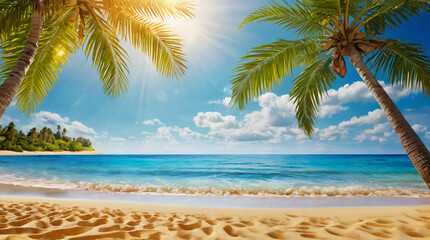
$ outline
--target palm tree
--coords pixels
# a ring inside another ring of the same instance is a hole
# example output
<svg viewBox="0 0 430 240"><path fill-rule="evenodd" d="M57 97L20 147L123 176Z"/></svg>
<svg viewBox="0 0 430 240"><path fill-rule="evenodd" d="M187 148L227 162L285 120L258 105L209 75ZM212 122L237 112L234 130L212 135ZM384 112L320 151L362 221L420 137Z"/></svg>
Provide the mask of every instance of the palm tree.
<svg viewBox="0 0 430 240"><path fill-rule="evenodd" d="M165 20L193 17L194 5L185 0L50 0L0 0L0 60L2 60L0 72L0 79L3 83L0 87L0 118L16 95L17 107L30 116L43 101L48 93L53 87L62 67L66 65L72 54L82 47L86 56L92 60L92 65L97 68L104 91L108 96L113 97L124 94L127 89L128 55L120 44L120 40L125 40L137 49L147 54L159 72L164 76L179 78L185 74L185 55L182 49L181 40L169 29Z"/></svg>
<svg viewBox="0 0 430 240"><path fill-rule="evenodd" d="M347 56L386 115L413 164L430 189L430 154L426 147L372 73L382 71L387 72L389 83L421 91L427 96L430 96L430 62L421 46L400 40L379 38L389 29L397 29L401 22L425 12L430 12L430 2L426 0L301 0L290 4L286 2L268 4L252 13L240 24L239 29L251 22L271 22L288 30L294 30L299 39L291 41L282 39L272 43L255 48L240 60L234 71L235 75L232 80L232 99L229 105L243 109L247 103L266 91L270 91L296 68L302 68L301 72L294 80L290 96L296 107L296 118L299 126L308 137L312 136L321 100L335 81L337 73L342 79L346 73L345 56Z"/></svg>

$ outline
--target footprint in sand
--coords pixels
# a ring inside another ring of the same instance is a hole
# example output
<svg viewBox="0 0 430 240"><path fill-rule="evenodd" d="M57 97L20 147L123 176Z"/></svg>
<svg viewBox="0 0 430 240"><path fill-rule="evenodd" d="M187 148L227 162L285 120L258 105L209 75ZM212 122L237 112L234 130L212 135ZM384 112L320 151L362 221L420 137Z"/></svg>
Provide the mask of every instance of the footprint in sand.
<svg viewBox="0 0 430 240"><path fill-rule="evenodd" d="M192 238L193 234L189 232L185 231L179 231L178 230L177 235L179 238L188 240Z"/></svg>
<svg viewBox="0 0 430 240"><path fill-rule="evenodd" d="M190 224L179 223L178 225L181 229L186 230L193 230L197 228L200 228L202 224L202 223L203 222L200 221Z"/></svg>
<svg viewBox="0 0 430 240"><path fill-rule="evenodd" d="M9 225L12 226L17 227L25 225L34 220L33 219L30 215L29 217L28 217L25 219L20 220L16 221L9 222Z"/></svg>
<svg viewBox="0 0 430 240"><path fill-rule="evenodd" d="M63 224L63 220L61 219L56 219L58 220L54 220L49 223L54 226L59 226Z"/></svg>
<svg viewBox="0 0 430 240"><path fill-rule="evenodd" d="M129 235L125 232L112 232L114 233L99 234L95 235L91 235L79 237L75 237L69 239L71 240L87 240L106 239L127 239L127 235Z"/></svg>
<svg viewBox="0 0 430 240"><path fill-rule="evenodd" d="M217 224L218 222L218 221L210 219L205 219L204 221L213 226Z"/></svg>
<svg viewBox="0 0 430 240"><path fill-rule="evenodd" d="M16 228L12 228L0 229L0 234L37 234L42 232L42 230L38 228L32 228L30 227L26 228L22 228L18 227Z"/></svg>
<svg viewBox="0 0 430 240"><path fill-rule="evenodd" d="M234 228L230 225L227 225L223 227L223 230L229 235L233 237L248 237L246 233L240 230L238 230Z"/></svg>
<svg viewBox="0 0 430 240"><path fill-rule="evenodd" d="M400 228L399 229L407 235L411 237L418 238L422 238L426 237L426 239L430 238L430 235L426 236L422 235L422 234L417 232L410 228L406 226L400 226Z"/></svg>
<svg viewBox="0 0 430 240"><path fill-rule="evenodd" d="M76 224L80 226L90 227L94 227L106 224L107 222L108 224L108 220L104 218L100 218L102 219L98 219L93 222L87 221L80 221Z"/></svg>
<svg viewBox="0 0 430 240"><path fill-rule="evenodd" d="M212 234L214 230L212 226L207 226L209 227L204 227L200 229L203 231L207 236L208 234L208 236Z"/></svg>
<svg viewBox="0 0 430 240"><path fill-rule="evenodd" d="M29 235L30 238L37 239L61 239L65 237L66 236L71 236L78 235L89 231L93 228L87 227L71 227L73 228L68 228L53 230L42 234L34 235Z"/></svg>
<svg viewBox="0 0 430 240"><path fill-rule="evenodd" d="M278 230L273 231L269 232L266 235L274 239L286 239L286 238L283 232Z"/></svg>

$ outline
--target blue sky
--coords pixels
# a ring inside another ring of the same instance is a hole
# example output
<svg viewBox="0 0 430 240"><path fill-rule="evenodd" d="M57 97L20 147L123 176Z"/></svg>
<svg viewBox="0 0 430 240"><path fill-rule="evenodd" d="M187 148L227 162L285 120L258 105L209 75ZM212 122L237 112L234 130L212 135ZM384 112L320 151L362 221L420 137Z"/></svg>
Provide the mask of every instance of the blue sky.
<svg viewBox="0 0 430 240"><path fill-rule="evenodd" d="M230 110L224 105L231 93L229 81L236 62L253 47L272 42L279 38L294 39L294 34L265 23L251 23L240 32L235 29L247 14L263 5L267 1L247 0L201 0L197 3L197 18L187 22L173 23L174 27L184 39L188 62L186 76L178 81L161 77L154 69L145 55L125 45L131 58L129 90L126 96L112 99L104 95L96 72L81 52L75 54L64 69L56 85L35 115L29 118L22 114L13 106L8 109L0 122L2 126L12 119L20 129L26 130L34 126L39 128L46 125L54 128L58 124L66 127L73 136L83 135L92 138L95 149L105 153L294 153L301 154L334 153L404 153L403 148L384 115L351 65L345 78L339 79L323 103L320 114L315 137L307 140L297 126L294 115L294 107L288 100L292 79L288 78L272 93L265 94L249 105L245 111ZM388 92L427 146L430 146L430 99L421 94L394 86L385 86ZM425 30L430 22L430 14L403 25L399 30L387 33L387 37L407 40L424 45L426 49L430 49L430 32ZM382 75L377 75L380 81L387 81Z"/></svg>

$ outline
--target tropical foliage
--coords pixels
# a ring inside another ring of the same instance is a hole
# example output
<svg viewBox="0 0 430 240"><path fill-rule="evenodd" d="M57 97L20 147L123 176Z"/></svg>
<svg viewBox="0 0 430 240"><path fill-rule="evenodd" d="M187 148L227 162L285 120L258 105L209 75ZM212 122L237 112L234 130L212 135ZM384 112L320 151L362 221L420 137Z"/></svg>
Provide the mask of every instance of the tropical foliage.
<svg viewBox="0 0 430 240"><path fill-rule="evenodd" d="M182 48L181 40L168 26L165 20L193 17L193 4L185 0L172 1L166 0L38 0L0 0L0 60L2 60L0 72L0 82L5 80L15 66L25 47L29 30L31 25L32 13L36 8L43 10L44 22L36 55L25 77L16 97L18 108L29 115L35 112L36 108L41 104L58 79L62 69L74 53L81 49L97 70L105 93L110 97L114 97L124 94L127 90L128 80L127 76L129 71L128 67L129 57L121 43L122 39L147 55L159 72L164 76L178 78L185 74L185 55Z"/></svg>
<svg viewBox="0 0 430 240"><path fill-rule="evenodd" d="M346 74L346 66L344 57L349 55L349 48L354 47L359 52L375 73L379 71L387 74L389 83L421 91L430 97L430 61L423 50L422 46L395 39L386 39L382 37L388 29L396 29L404 21L408 21L409 17L418 16L424 12L430 12L430 3L426 0L303 0L290 3L283 1L270 3L252 13L240 24L239 29L251 22L269 22L282 27L286 30L294 30L299 40L287 40L281 39L269 44L254 48L238 62L238 66L234 70L234 76L232 80L232 99L230 105L243 109L247 103L266 91L270 91L285 78L292 75L294 69L300 69L301 73L294 78L290 96L296 107L296 116L298 125L308 136L312 136L317 119L318 109L323 98L336 79L336 74L343 78Z"/></svg>
<svg viewBox="0 0 430 240"><path fill-rule="evenodd" d="M66 135L67 130L57 125L57 132L54 133L50 128L44 127L38 133L36 128L32 128L26 135L23 131L16 130L14 122L10 122L9 125L3 128L0 127L0 150L8 150L20 152L24 150L29 151L93 151L90 139L86 139L82 137L72 138Z"/></svg>

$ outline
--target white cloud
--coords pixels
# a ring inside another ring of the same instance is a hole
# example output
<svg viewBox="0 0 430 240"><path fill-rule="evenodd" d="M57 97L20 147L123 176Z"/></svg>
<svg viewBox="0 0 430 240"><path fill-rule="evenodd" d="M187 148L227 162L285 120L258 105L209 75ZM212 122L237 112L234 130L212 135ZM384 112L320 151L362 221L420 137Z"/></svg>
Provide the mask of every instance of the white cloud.
<svg viewBox="0 0 430 240"><path fill-rule="evenodd" d="M319 130L321 129L316 129L315 134L316 137L320 140L326 140L331 141L335 140L339 137L344 137L349 134L348 133L347 130L343 129L341 129L337 126L336 126L333 125L326 128Z"/></svg>
<svg viewBox="0 0 430 240"><path fill-rule="evenodd" d="M425 138L428 139L430 139L430 132L426 132L425 134Z"/></svg>
<svg viewBox="0 0 430 240"><path fill-rule="evenodd" d="M199 138L206 137L203 134L196 132L193 131L188 127L183 128L175 127L174 131L178 132L178 134L180 137L190 139L195 138Z"/></svg>
<svg viewBox="0 0 430 240"><path fill-rule="evenodd" d="M387 138L393 135L393 131L390 124L387 121L386 123L382 123L377 125L373 128L364 130L363 132L354 138L354 139L359 141L361 142L367 139L373 141L383 142L387 141Z"/></svg>
<svg viewBox="0 0 430 240"><path fill-rule="evenodd" d="M339 138L345 138L349 135L348 131L354 128L366 125L374 125L382 123L387 121L385 115L381 109L376 109L367 113L369 114L357 117L355 116L349 120L343 121L337 125L332 125L326 128L322 129L315 128L315 137L321 140L326 140L331 141L335 140ZM365 132L360 136L356 136L355 140L363 141L367 138Z"/></svg>
<svg viewBox="0 0 430 240"><path fill-rule="evenodd" d="M210 130L208 134L212 139L218 139L236 141L270 141L275 142L292 137L287 133L295 133L293 132L288 132L288 128L295 124L295 120L294 107L293 103L289 101L289 95L278 96L272 93L267 93L262 95L257 99L261 110L252 112L245 115L242 121L238 121L235 116L230 115L224 116L218 112L200 112L194 118L194 122L197 127L205 128L209 128Z"/></svg>
<svg viewBox="0 0 430 240"><path fill-rule="evenodd" d="M382 121L386 121L386 118L384 113L381 109L377 109L375 110L370 112L366 115L358 117L358 118L354 116L350 120L342 122L338 125L340 129L349 129L354 128L358 126L381 123Z"/></svg>
<svg viewBox="0 0 430 240"><path fill-rule="evenodd" d="M153 139L172 142L175 142L180 139L183 140L191 140L201 138L205 138L206 136L200 133L192 131L189 127L181 128L177 126L163 126L158 128L154 135L153 133L147 132L142 132L146 137L148 139Z"/></svg>
<svg viewBox="0 0 430 240"><path fill-rule="evenodd" d="M160 125L163 123L158 119L154 119L150 120L147 120L142 122L143 125L157 125L155 124Z"/></svg>
<svg viewBox="0 0 430 240"><path fill-rule="evenodd" d="M219 99L214 101L210 101L207 103L212 104L221 104L227 107L228 107L231 100L231 97L225 97L225 98L221 100L222 99Z"/></svg>
<svg viewBox="0 0 430 240"><path fill-rule="evenodd" d="M31 120L30 124L23 126L23 130L27 131L34 127L40 129L46 126L55 132L58 124L63 128L67 128L67 135L73 137L77 137L82 136L87 138L89 137L93 137L97 135L96 131L92 128L89 127L78 121L74 121L70 123L69 117L62 117L58 114L45 111L42 111L34 115L33 119Z"/></svg>
<svg viewBox="0 0 430 240"><path fill-rule="evenodd" d="M3 115L0 119L0 125L7 125L11 122L14 122L16 124L20 122L20 120L18 119L14 119L6 115Z"/></svg>
<svg viewBox="0 0 430 240"><path fill-rule="evenodd" d="M162 140L173 141L173 137L171 131L171 127L162 127L158 128L156 133L155 136L157 139Z"/></svg>
<svg viewBox="0 0 430 240"><path fill-rule="evenodd" d="M141 134L144 135L151 136L149 135L154 135L154 134L148 131L142 131Z"/></svg>
<svg viewBox="0 0 430 240"><path fill-rule="evenodd" d="M425 132L428 128L429 127L418 124L414 124L412 127L416 133Z"/></svg>
<svg viewBox="0 0 430 240"><path fill-rule="evenodd" d="M127 141L123 138L119 137L110 137L109 139L112 141L118 142L122 142Z"/></svg>
<svg viewBox="0 0 430 240"><path fill-rule="evenodd" d="M218 112L199 112L195 118L193 119L196 126L203 128L210 128L211 130L224 129L229 129L238 127L238 123L235 116L227 115L229 116L222 116L222 114Z"/></svg>
<svg viewBox="0 0 430 240"><path fill-rule="evenodd" d="M328 90L328 95L322 99L319 114L320 118L325 118L330 117L335 114L341 111L349 109L343 105L347 103L356 102L360 102L373 100L373 96L363 81L358 81L351 84L347 84L341 87L337 90L333 89ZM391 98L395 101L403 97L409 96L412 92L411 90L403 88L399 86L386 85L384 81L379 81L379 82Z"/></svg>

